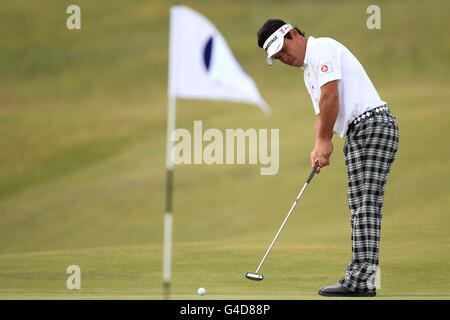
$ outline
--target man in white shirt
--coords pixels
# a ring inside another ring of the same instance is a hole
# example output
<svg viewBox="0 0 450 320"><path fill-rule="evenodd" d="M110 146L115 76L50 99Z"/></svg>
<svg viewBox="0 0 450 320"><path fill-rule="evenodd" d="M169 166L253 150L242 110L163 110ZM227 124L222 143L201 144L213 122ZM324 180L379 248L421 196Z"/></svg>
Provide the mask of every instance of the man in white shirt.
<svg viewBox="0 0 450 320"><path fill-rule="evenodd" d="M315 144L310 156L312 168L319 161L318 174L323 167L330 165L330 156L333 151L332 137L334 132L342 138L346 137L344 151L348 177L348 200L351 216L352 257L344 277L335 285L321 288L318 294L326 296L363 297L376 296L375 277L378 265L381 223L384 194L387 178L398 149L399 135L396 118L390 112L386 103L380 97L360 63L346 47L331 38L323 38L305 37L304 33L281 20L269 19L258 31L258 45L267 52L267 64L272 66L273 60L279 60L285 64L303 69L305 85L311 97L316 115L315 134Z"/></svg>

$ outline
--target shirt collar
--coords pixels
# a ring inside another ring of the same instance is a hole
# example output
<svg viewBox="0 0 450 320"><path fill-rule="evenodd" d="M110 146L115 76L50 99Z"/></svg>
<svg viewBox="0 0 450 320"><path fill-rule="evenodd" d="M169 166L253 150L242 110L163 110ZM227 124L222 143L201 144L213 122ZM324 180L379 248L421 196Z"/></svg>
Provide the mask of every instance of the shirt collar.
<svg viewBox="0 0 450 320"><path fill-rule="evenodd" d="M308 63L310 50L313 45L313 43L315 40L316 39L312 36L309 36L307 39L307 45L306 47L304 61L302 66L301 67L304 71Z"/></svg>

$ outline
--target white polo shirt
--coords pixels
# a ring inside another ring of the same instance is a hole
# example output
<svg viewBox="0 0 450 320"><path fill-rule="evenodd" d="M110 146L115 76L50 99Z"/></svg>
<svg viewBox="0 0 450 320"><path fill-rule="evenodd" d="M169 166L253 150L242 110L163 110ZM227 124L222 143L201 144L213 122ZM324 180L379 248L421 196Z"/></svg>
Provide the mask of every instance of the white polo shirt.
<svg viewBox="0 0 450 320"><path fill-rule="evenodd" d="M311 97L316 115L320 113L319 105L321 93L320 87L329 82L334 80L338 80L339 105L339 112L334 127L334 132L343 138L346 134L348 126L356 117L365 112L386 103L382 101L375 88L362 66L359 62L347 48L333 39L325 37L321 38L315 38L309 35L303 67L305 85Z"/></svg>

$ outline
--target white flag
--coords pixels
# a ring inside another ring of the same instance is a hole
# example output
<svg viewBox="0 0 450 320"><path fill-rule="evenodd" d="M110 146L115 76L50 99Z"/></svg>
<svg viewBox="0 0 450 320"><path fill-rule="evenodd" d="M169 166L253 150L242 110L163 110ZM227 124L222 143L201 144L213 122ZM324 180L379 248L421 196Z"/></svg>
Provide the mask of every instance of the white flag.
<svg viewBox="0 0 450 320"><path fill-rule="evenodd" d="M177 5L171 7L170 26L169 78L169 85L168 92L169 96L190 99L223 100L255 104L261 108L266 115L270 114L270 109L268 105L262 98L254 82L245 72L236 60L223 37L211 22L200 14L185 6Z"/></svg>

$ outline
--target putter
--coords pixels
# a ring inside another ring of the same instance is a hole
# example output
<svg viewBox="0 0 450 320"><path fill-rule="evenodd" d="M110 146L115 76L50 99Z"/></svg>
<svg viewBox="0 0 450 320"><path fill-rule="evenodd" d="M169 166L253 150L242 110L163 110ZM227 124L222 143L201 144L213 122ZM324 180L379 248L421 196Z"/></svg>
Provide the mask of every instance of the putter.
<svg viewBox="0 0 450 320"><path fill-rule="evenodd" d="M300 192L285 219L277 233L270 246L263 258L256 271L257 272L251 273L253 272L248 272L245 274L246 278L250 279L251 280L260 281L264 279L263 275L258 273L265 260L273 246L284 226L292 212L302 195L307 186L312 179L319 165L319 162L316 162L314 167L306 182Z"/></svg>

